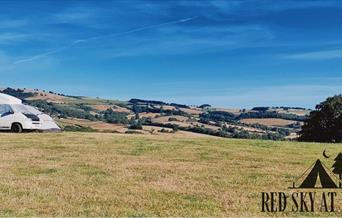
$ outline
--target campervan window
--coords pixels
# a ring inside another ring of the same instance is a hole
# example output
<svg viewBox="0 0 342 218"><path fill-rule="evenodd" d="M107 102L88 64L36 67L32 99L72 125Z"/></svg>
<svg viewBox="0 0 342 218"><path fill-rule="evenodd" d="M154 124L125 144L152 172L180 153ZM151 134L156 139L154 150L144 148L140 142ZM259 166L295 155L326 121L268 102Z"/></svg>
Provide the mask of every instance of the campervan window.
<svg viewBox="0 0 342 218"><path fill-rule="evenodd" d="M20 104L14 104L16 105L12 105L13 109L17 112L27 114L33 114L38 115L43 113L33 107L28 105Z"/></svg>
<svg viewBox="0 0 342 218"><path fill-rule="evenodd" d="M27 114L31 114L31 112L24 106L26 105L20 104L13 104L15 105L11 105L14 111L20 113Z"/></svg>
<svg viewBox="0 0 342 218"><path fill-rule="evenodd" d="M38 115L42 114L42 112L33 107L28 105L24 105L29 112L33 114Z"/></svg>
<svg viewBox="0 0 342 218"><path fill-rule="evenodd" d="M5 114L11 113L12 111L11 107L9 105L5 104L0 104L0 117L4 115Z"/></svg>

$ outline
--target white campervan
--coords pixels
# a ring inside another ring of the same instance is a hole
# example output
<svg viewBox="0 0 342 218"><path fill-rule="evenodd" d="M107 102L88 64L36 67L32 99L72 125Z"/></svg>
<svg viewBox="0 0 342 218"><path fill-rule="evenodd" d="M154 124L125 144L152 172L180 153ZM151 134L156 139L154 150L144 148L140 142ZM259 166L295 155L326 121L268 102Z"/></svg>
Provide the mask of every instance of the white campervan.
<svg viewBox="0 0 342 218"><path fill-rule="evenodd" d="M60 129L51 117L43 113L31 106L23 104L21 100L12 96L0 93L0 130L9 130L13 132L19 133L25 130L46 130L59 131Z"/></svg>

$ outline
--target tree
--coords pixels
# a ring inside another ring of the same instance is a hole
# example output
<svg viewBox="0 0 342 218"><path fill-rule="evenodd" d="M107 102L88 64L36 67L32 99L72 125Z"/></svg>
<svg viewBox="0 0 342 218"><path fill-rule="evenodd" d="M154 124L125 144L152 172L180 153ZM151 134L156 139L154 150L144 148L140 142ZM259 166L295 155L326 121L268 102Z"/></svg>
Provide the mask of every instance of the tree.
<svg viewBox="0 0 342 218"><path fill-rule="evenodd" d="M176 125L175 124L172 128L172 132L174 133L178 131L179 129L180 128Z"/></svg>
<svg viewBox="0 0 342 218"><path fill-rule="evenodd" d="M127 128L131 129L142 130L143 128L141 120L131 120L130 123L129 127Z"/></svg>
<svg viewBox="0 0 342 218"><path fill-rule="evenodd" d="M334 158L335 162L333 165L333 173L337 174L339 175L339 179L342 180L342 153L339 153L335 159ZM342 184L340 180L339 183L339 188L342 188Z"/></svg>
<svg viewBox="0 0 342 218"><path fill-rule="evenodd" d="M120 112L115 112L111 109L107 109L103 114L103 118L106 122L110 123L119 124L127 124L129 122L126 116L127 114Z"/></svg>
<svg viewBox="0 0 342 218"><path fill-rule="evenodd" d="M203 104L198 107L202 109L210 108L212 106L209 104Z"/></svg>
<svg viewBox="0 0 342 218"><path fill-rule="evenodd" d="M315 110L311 112L308 119L306 120L301 132L300 133L301 135L299 139L301 141L306 141L329 142L342 142L342 94L327 98L324 102L317 105Z"/></svg>

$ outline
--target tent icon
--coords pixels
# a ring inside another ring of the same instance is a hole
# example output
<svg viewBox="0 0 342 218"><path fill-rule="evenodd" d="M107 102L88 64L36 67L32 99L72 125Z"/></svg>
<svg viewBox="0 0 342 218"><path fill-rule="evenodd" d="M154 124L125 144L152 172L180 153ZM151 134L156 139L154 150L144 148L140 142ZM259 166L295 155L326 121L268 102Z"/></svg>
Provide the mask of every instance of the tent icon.
<svg viewBox="0 0 342 218"><path fill-rule="evenodd" d="M332 178L329 174L329 173L333 175L333 178L338 181L340 180L336 177L334 175L318 158L295 182L293 182L293 187L290 188L294 188L311 189L317 188L321 188L332 189L338 188L338 187ZM296 188L296 183L306 175L306 173L307 175L299 186L297 187ZM317 187L317 182L318 184L320 180L321 187ZM310 172L307 174L307 173L310 169Z"/></svg>

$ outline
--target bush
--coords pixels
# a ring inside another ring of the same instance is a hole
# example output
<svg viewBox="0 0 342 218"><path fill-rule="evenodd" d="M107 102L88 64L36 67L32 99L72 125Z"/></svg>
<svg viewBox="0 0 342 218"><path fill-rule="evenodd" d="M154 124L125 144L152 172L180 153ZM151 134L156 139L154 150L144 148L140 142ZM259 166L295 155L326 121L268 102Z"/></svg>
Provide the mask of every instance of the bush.
<svg viewBox="0 0 342 218"><path fill-rule="evenodd" d="M178 121L178 119L173 117L170 117L168 120L169 122Z"/></svg>

